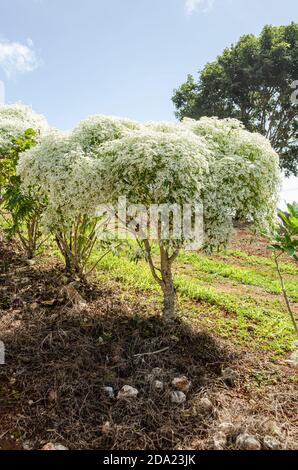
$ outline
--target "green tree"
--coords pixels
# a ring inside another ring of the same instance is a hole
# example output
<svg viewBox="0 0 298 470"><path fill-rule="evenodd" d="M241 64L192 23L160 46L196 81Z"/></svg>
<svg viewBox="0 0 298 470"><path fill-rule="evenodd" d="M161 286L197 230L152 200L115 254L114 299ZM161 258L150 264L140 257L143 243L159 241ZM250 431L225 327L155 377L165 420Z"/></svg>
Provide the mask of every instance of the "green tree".
<svg viewBox="0 0 298 470"><path fill-rule="evenodd" d="M291 84L298 79L298 24L292 23L287 26L265 26L259 37L251 34L242 36L238 42L225 50L216 60L207 64L200 73L197 82L190 74L186 82L174 91L173 101L176 107L176 116L180 119L187 117L198 119L203 116L216 116L220 118L236 118L242 121L248 130L261 133L268 138L280 157L281 167L287 175L293 174L298 176L298 105L291 100L292 93Z"/></svg>

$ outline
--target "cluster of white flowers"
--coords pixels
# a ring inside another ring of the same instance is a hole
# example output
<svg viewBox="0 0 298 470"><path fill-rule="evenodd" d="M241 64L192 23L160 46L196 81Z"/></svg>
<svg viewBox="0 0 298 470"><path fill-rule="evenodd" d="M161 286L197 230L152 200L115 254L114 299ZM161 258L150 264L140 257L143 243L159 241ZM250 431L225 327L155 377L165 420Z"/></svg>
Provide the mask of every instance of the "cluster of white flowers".
<svg viewBox="0 0 298 470"><path fill-rule="evenodd" d="M234 217L236 216L243 220L248 219L252 221L257 229L267 231L275 220L280 184L279 158L267 139L259 134L247 132L239 121L232 119L204 118L198 121L187 119L183 121L182 125L191 130L197 135L204 138L207 142L212 154L209 164L209 174L206 178L203 194L204 210L205 239L206 245L212 248L221 245L226 245L232 230Z"/></svg>
<svg viewBox="0 0 298 470"><path fill-rule="evenodd" d="M227 243L232 227L232 220L235 215L250 218L261 228L266 229L274 220L280 180L279 173L278 157L266 139L260 135L249 133L237 120L229 119L203 118L197 121L187 119L180 123L153 123L139 124L133 121L102 116L94 116L84 121L72 132L68 134L53 132L43 138L39 145L25 152L20 158L18 172L22 178L24 188L34 188L36 193L48 199L48 207L45 216L48 227L56 226L62 221L71 224L74 219L80 215L94 216L98 205L102 203L117 203L119 196L126 196L130 203L148 206L152 204L179 204L204 202L205 238L206 244L212 248Z"/></svg>
<svg viewBox="0 0 298 470"><path fill-rule="evenodd" d="M188 132L175 133L167 132L159 132L144 128L121 139L109 142L102 146L100 150L102 158L103 174L105 182L104 188L107 199L114 203L119 196L126 196L130 203L144 205L148 207L152 204L177 204L194 203L198 201L203 186L204 176L208 168L207 159L209 155L208 147L203 140Z"/></svg>
<svg viewBox="0 0 298 470"><path fill-rule="evenodd" d="M72 138L76 142L87 152L96 152L99 146L105 142L121 138L128 134L130 132L140 129L141 127L137 122L127 119L101 115L97 115L89 117L81 122L78 127L75 128L72 134Z"/></svg>
<svg viewBox="0 0 298 470"><path fill-rule="evenodd" d="M26 129L31 128L42 133L48 128L47 120L42 116L35 113L30 107L20 104L14 104L12 105L0 105L0 157L5 156L11 147L14 139L22 137Z"/></svg>
<svg viewBox="0 0 298 470"><path fill-rule="evenodd" d="M71 134L54 131L45 135L40 144L23 153L18 164L18 173L21 177L24 190L31 189L37 197L43 198L48 202L44 217L44 225L50 229L66 227L72 224L76 218L82 215L93 216L100 201L102 180L99 169L99 162L90 155L83 151L82 147L73 140Z"/></svg>

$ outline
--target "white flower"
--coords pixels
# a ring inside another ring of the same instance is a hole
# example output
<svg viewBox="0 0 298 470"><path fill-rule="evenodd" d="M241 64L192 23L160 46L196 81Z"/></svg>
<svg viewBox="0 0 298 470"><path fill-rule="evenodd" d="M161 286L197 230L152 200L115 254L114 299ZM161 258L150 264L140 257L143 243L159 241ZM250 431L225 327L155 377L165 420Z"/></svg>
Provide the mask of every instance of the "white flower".
<svg viewBox="0 0 298 470"><path fill-rule="evenodd" d="M24 135L24 131L31 128L41 133L45 132L49 128L46 119L42 116L35 113L30 107L20 104L15 104L13 105L0 105L0 157L5 155L9 150L13 143L13 139L22 137Z"/></svg>

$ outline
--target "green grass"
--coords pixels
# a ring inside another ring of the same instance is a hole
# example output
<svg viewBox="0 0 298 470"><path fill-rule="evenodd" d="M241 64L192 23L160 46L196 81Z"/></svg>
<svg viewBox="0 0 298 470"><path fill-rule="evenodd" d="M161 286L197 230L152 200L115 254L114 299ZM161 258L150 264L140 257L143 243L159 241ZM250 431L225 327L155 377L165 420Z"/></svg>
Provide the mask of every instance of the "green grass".
<svg viewBox="0 0 298 470"><path fill-rule="evenodd" d="M258 271L258 267L251 268L249 269L233 265L223 261L213 259L209 257L203 256L196 253L182 252L177 260L184 263L188 262L194 267L196 271L212 274L235 281L241 284L256 286L263 288L267 292L279 294L281 290L280 282L275 271L271 270L266 271L262 270L262 272ZM290 297L298 301L298 284L297 279L290 279L287 276L286 281L287 291Z"/></svg>
<svg viewBox="0 0 298 470"><path fill-rule="evenodd" d="M179 274L179 261L189 261L193 256L196 261L198 254L183 253L178 260L176 271L175 280L179 304L178 314L198 322L223 337L230 338L241 344L254 348L272 351L278 354L291 350L294 337L291 323L280 300L263 299L248 294L242 295L235 294L221 290L219 286L213 287L204 277L204 270L211 265L212 270L215 266L214 261L206 257L202 265L203 278L193 276L192 268L187 274ZM161 298L159 287L155 282L146 263L142 261L137 264L124 257L120 257L110 254L100 262L100 268L105 274L107 278L113 279L127 287L147 292L149 296ZM230 272L234 273L233 266L228 266ZM267 277L260 273L258 279Z"/></svg>
<svg viewBox="0 0 298 470"><path fill-rule="evenodd" d="M271 258L259 256L250 255L242 251L238 250L228 250L220 255L222 257L231 262L231 257L239 258L247 265L266 267L273 268L271 269L275 270L275 261ZM292 275L298 274L298 268L293 263L289 262L281 262L280 267L281 271L286 274L294 274Z"/></svg>

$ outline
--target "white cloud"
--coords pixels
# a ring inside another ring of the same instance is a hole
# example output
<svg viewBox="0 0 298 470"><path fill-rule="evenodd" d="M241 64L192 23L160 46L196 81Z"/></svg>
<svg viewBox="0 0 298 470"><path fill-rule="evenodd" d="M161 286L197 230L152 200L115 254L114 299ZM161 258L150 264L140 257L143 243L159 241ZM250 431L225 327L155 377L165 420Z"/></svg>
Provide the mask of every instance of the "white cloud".
<svg viewBox="0 0 298 470"><path fill-rule="evenodd" d="M185 4L186 12L189 16L201 7L203 12L207 12L211 10L213 8L215 0L185 0Z"/></svg>
<svg viewBox="0 0 298 470"><path fill-rule="evenodd" d="M34 70L38 67L40 63L37 57L33 47L33 41L29 38L25 44L17 42L12 42L4 40L0 40L0 66L4 71L8 78L14 77L15 75L30 72Z"/></svg>

